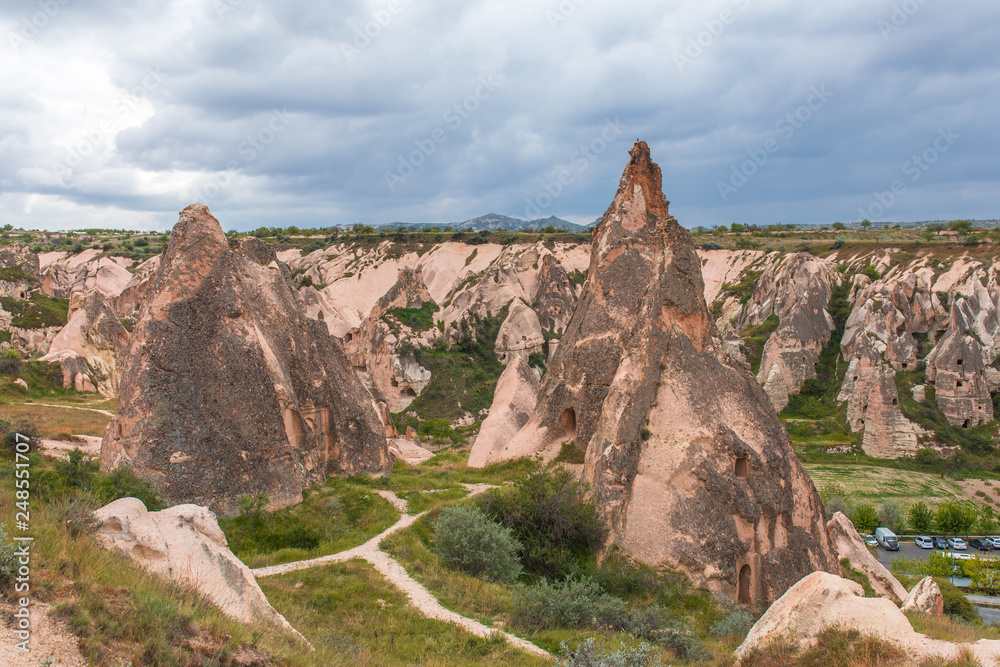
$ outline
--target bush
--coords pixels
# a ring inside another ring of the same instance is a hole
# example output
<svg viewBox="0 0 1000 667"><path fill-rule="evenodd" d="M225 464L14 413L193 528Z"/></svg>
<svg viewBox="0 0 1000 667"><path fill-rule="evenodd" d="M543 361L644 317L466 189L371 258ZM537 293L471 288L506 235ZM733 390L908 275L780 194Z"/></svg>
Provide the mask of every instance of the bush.
<svg viewBox="0 0 1000 667"><path fill-rule="evenodd" d="M520 546L512 536L510 530L488 519L478 507L473 505L458 505L443 509L434 526L435 531L433 550L447 566L455 568L476 577L488 579L502 583L513 583L523 570L517 556Z"/></svg>
<svg viewBox="0 0 1000 667"><path fill-rule="evenodd" d="M598 648L593 638L588 638L575 649L570 649L564 641L560 645L564 657L557 663L565 667L651 667L660 663L653 647L645 643L635 647L623 647L615 651L603 651Z"/></svg>
<svg viewBox="0 0 1000 667"><path fill-rule="evenodd" d="M879 520L876 510L870 504L861 504L856 507L854 514L851 518L852 522L857 530L861 532L869 532L873 530L877 527Z"/></svg>
<svg viewBox="0 0 1000 667"><path fill-rule="evenodd" d="M558 470L553 472L537 471L520 480L511 489L493 490L483 495L480 505L487 517L510 529L518 542L523 546L522 561L525 571L531 574L555 579L567 577L584 569L605 539L606 529L592 502L583 501L579 484L572 480L571 473L565 470Z"/></svg>
<svg viewBox="0 0 1000 667"><path fill-rule="evenodd" d="M934 580L938 585L941 591L944 601L944 612L949 615L959 617L967 621L974 622L980 622L980 617L974 606L968 599L949 579L941 577L935 577Z"/></svg>
<svg viewBox="0 0 1000 667"><path fill-rule="evenodd" d="M745 638L755 623L755 619L749 612L742 610L737 610L719 621L715 622L709 629L709 633L715 637L724 638L736 637L741 640Z"/></svg>
<svg viewBox="0 0 1000 667"><path fill-rule="evenodd" d="M128 468L120 467L113 470L108 475L97 478L92 484L93 493L102 503L106 504L118 499L128 497L135 497L143 502L148 511L158 511L164 508L164 501L148 481L137 478Z"/></svg>
<svg viewBox="0 0 1000 667"><path fill-rule="evenodd" d="M528 630L536 631L552 628L593 628L622 629L627 622L628 610L624 601L608 594L589 578L577 580L571 578L561 582L550 583L544 578L539 584L515 590L512 596L511 622L516 626Z"/></svg>
<svg viewBox="0 0 1000 667"><path fill-rule="evenodd" d="M671 626L659 631L660 638L658 642L670 649L680 659L689 662L696 662L709 660L714 656L705 648L704 644L696 634L688 628L680 626Z"/></svg>
<svg viewBox="0 0 1000 667"><path fill-rule="evenodd" d="M0 419L0 433L4 444L9 450L14 451L17 444L25 442L26 437L31 451L36 450L39 444L39 439L40 432L36 424L32 421L23 417L16 422Z"/></svg>
<svg viewBox="0 0 1000 667"><path fill-rule="evenodd" d="M90 488L94 477L98 471L99 465L97 461L86 456L78 447L70 452L67 460L58 460L54 465L55 474L65 487L85 490Z"/></svg>
<svg viewBox="0 0 1000 667"><path fill-rule="evenodd" d="M8 538L3 526L0 524L0 585L5 586L14 580L17 570L18 564L13 540Z"/></svg>

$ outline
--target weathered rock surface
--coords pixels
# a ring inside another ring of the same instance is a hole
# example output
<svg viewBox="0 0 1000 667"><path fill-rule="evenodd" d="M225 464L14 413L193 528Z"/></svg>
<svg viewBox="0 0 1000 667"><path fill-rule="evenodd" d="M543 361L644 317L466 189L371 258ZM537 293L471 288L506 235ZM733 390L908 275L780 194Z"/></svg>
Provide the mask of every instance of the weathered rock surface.
<svg viewBox="0 0 1000 667"><path fill-rule="evenodd" d="M950 327L945 335L928 355L926 360L928 381L934 385L937 405L951 424L966 427L979 426L993 421L993 406L986 380L983 347L972 326L974 314L971 306L967 300L959 297L952 306Z"/></svg>
<svg viewBox="0 0 1000 667"><path fill-rule="evenodd" d="M495 351L502 361L507 362L514 356L518 356L526 362L532 353L541 352L545 343L545 339L542 332L537 313L520 299L515 299L510 303L507 316L500 328L495 343Z"/></svg>
<svg viewBox="0 0 1000 667"><path fill-rule="evenodd" d="M69 298L75 293L97 290L107 297L112 298L118 296L134 277L126 268L132 264L133 260L120 257L99 257L103 251L95 249L89 249L77 254L69 254L64 252L44 253L43 258L42 291L48 295L63 298Z"/></svg>
<svg viewBox="0 0 1000 667"><path fill-rule="evenodd" d="M511 359L497 383L492 404L487 417L483 422L470 453L468 464L471 467L483 467L496 458L497 453L510 441L527 422L535 408L539 387L539 382L535 373L520 356L515 355Z"/></svg>
<svg viewBox="0 0 1000 667"><path fill-rule="evenodd" d="M114 309L119 317L127 319L134 324L138 319L147 301L147 295L160 266L161 255L156 255L137 266L130 280L118 295L113 298L111 302Z"/></svg>
<svg viewBox="0 0 1000 667"><path fill-rule="evenodd" d="M552 253L542 256L533 303L541 328L560 335L564 332L572 316L576 303L577 295L571 284L566 270Z"/></svg>
<svg viewBox="0 0 1000 667"><path fill-rule="evenodd" d="M251 237L229 242L206 207L199 204L185 208L173 232L122 362L117 413L105 432L101 455L102 469L124 465L153 484L170 503L194 502L221 512L236 511L238 496L268 493L273 507L300 501L302 489L332 474L386 473L391 465L384 430L371 398L351 369L339 342L331 338L322 323L300 316L285 266L278 262L271 247Z"/></svg>
<svg viewBox="0 0 1000 667"><path fill-rule="evenodd" d="M116 396L120 382L118 363L127 348L129 335L104 296L97 290L85 293L74 293L70 300L68 322L53 339L48 352L41 360L60 364L64 387L85 391L96 391L109 398Z"/></svg>
<svg viewBox="0 0 1000 667"><path fill-rule="evenodd" d="M767 397L741 361L727 357L707 309L698 258L687 233L670 215L662 193L660 170L651 160L646 144L638 142L614 200L595 230L589 275L576 310L542 384L535 414L497 458L536 455L553 459L563 441L572 440L587 451L585 477L601 514L608 520L612 540L646 564L684 570L697 583L722 596L760 606L774 599L803 575L817 569L836 571L837 563L815 488L799 463Z"/></svg>
<svg viewBox="0 0 1000 667"><path fill-rule="evenodd" d="M778 638L784 637L804 648L815 644L817 635L825 629L838 626L845 629L855 629L864 634L878 636L899 646L907 657L917 664L930 659L956 660L965 649L981 664L995 664L1000 657L1000 640L980 640L975 643L955 643L931 639L914 631L905 614L886 598L864 598L861 585L824 572L814 572L797 583L769 608L753 627L746 639L734 654L739 665L754 648L764 646Z"/></svg>
<svg viewBox="0 0 1000 667"><path fill-rule="evenodd" d="M937 583L930 577L925 577L918 582L905 599L900 610L905 613L924 613L936 618L944 617L944 603L943 596Z"/></svg>
<svg viewBox="0 0 1000 667"><path fill-rule="evenodd" d="M135 560L148 570L175 582L190 586L202 594L229 616L249 624L263 620L298 634L280 613L271 606L248 567L233 554L214 514L206 508L195 505L179 505L157 512L149 512L141 501L135 498L122 498L99 509L93 515L103 523L96 535L100 544L108 549L117 549Z"/></svg>
<svg viewBox="0 0 1000 667"><path fill-rule="evenodd" d="M39 258L28 247L18 244L5 246L0 246L0 297L7 297L22 300L28 298L31 291L37 288L40 282Z"/></svg>
<svg viewBox="0 0 1000 667"><path fill-rule="evenodd" d="M839 559L847 558L854 569L864 572L868 577L874 592L888 598L898 605L908 597L906 590L890 572L870 552L851 521L842 512L836 512L827 524Z"/></svg>
<svg viewBox="0 0 1000 667"><path fill-rule="evenodd" d="M744 309L737 325L738 330L750 325L759 325L772 316L779 317L779 325L765 343L758 378L778 413L788 404L789 395L797 393L802 387L806 379L816 377L815 366L824 345L830 338L835 323L825 309L830 298L835 274L833 263L804 252L800 252L767 267L757 283L753 296Z"/></svg>

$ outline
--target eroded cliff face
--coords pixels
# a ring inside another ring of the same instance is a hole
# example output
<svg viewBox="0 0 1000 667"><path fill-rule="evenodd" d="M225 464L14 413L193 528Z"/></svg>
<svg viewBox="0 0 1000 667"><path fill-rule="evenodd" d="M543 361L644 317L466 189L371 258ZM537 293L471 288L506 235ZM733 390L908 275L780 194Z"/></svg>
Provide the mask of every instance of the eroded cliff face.
<svg viewBox="0 0 1000 667"><path fill-rule="evenodd" d="M926 360L928 381L934 385L937 404L952 425L967 427L980 426L993 421L993 405L987 384L983 345L973 326L976 314L969 299L957 298L952 306L950 325L945 335L928 355Z"/></svg>
<svg viewBox="0 0 1000 667"><path fill-rule="evenodd" d="M544 379L534 415L497 458L533 455L553 459L561 443L571 439L586 452L585 480L612 533L610 540L649 565L679 569L718 595L755 604L767 604L804 575L816 569L835 571L836 561L815 489L796 457L767 397L741 360L728 356L706 307L700 262L687 233L670 214L661 190L661 175L643 142L636 143L615 198L595 230L589 275L573 318Z"/></svg>
<svg viewBox="0 0 1000 667"><path fill-rule="evenodd" d="M117 411L106 432L101 453L102 469L125 466L154 485L170 503L196 503L224 513L236 510L238 496L268 493L273 507L300 501L302 489L332 474L386 473L391 465L384 430L372 400L351 369L339 342L330 337L322 323L300 316L285 266L278 262L271 247L251 237L229 242L206 207L198 204L185 209L173 231L121 365L122 378Z"/></svg>

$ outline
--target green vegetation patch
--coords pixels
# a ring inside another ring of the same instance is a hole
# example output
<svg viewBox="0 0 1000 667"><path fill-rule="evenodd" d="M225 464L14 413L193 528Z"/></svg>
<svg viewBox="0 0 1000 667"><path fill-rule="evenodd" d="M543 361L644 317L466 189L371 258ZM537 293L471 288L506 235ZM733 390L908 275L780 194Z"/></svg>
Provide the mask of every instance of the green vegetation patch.
<svg viewBox="0 0 1000 667"><path fill-rule="evenodd" d="M18 328L33 329L65 325L68 317L69 299L50 297L40 292L33 292L28 300L19 300L9 297L0 297L0 305L13 315L11 325Z"/></svg>
<svg viewBox="0 0 1000 667"><path fill-rule="evenodd" d="M439 307L432 302L423 302L420 308L395 308L389 309L385 316L393 318L400 323L418 332L431 329L434 325L433 318L434 313L438 311Z"/></svg>
<svg viewBox="0 0 1000 667"><path fill-rule="evenodd" d="M759 325L745 327L740 333L747 351L747 359L751 366L752 372L755 376L759 372L764 346L767 340L780 324L779 317L773 314Z"/></svg>
<svg viewBox="0 0 1000 667"><path fill-rule="evenodd" d="M13 283L20 282L37 282L36 278L24 270L20 267L5 267L0 269L0 281Z"/></svg>
<svg viewBox="0 0 1000 667"><path fill-rule="evenodd" d="M724 283L721 289L723 300L727 297L732 296L736 297L742 305L748 303L752 297L756 284L763 272L759 270L744 271L742 279L738 283L732 284Z"/></svg>
<svg viewBox="0 0 1000 667"><path fill-rule="evenodd" d="M895 378L900 408L906 418L931 431L939 442L946 445L959 446L973 455L989 455L994 449L994 439L997 426L995 423L969 428L957 427L949 423L946 417L936 404L934 387L927 385L924 372L896 372ZM921 402L915 400L912 393L913 386L925 384L925 400Z"/></svg>

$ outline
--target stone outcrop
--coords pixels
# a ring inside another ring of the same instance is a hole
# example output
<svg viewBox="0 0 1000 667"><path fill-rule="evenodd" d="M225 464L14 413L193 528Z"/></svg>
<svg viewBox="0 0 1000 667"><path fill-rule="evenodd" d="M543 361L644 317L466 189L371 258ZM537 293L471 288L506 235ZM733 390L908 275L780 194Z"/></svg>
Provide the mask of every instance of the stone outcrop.
<svg viewBox="0 0 1000 667"><path fill-rule="evenodd" d="M780 324L764 345L758 378L778 413L787 405L789 397L801 389L806 379L816 377L815 366L824 345L830 338L835 324L826 310L835 276L832 262L820 259L808 253L801 252L788 257L785 261L768 266L761 275L752 298L741 315L737 328L762 324L768 317L777 316Z"/></svg>
<svg viewBox="0 0 1000 667"><path fill-rule="evenodd" d="M614 200L594 231L589 274L575 312L541 386L537 407L531 419L497 458L538 455L550 461L567 439L586 451L585 479L599 510L611 529L610 540L649 565L684 570L694 581L721 596L760 606L774 599L805 574L818 569L836 571L837 563L815 488L798 461L768 399L743 362L727 356L706 306L699 261L686 231L670 215L661 188L661 176L644 142L636 143Z"/></svg>
<svg viewBox="0 0 1000 667"><path fill-rule="evenodd" d="M431 372L418 365L412 351L397 352L401 337L411 338L414 332L394 322L396 330L384 319L393 308L418 309L425 303L433 303L419 269L405 269L400 270L397 281L375 305L357 329L346 334L344 347L353 366L362 380L375 396L386 403L390 411L395 413L404 410L423 390L431 380Z"/></svg>
<svg viewBox="0 0 1000 667"><path fill-rule="evenodd" d="M299 501L302 489L325 479L327 474L386 473L391 465L384 430L370 395L355 376L338 341L330 337L322 323L300 315L285 265L278 262L271 246L251 237L230 242L205 206L197 204L184 209L173 231L120 367L121 381L117 411L106 431L101 452L102 469L125 466L147 480L171 503L196 503L220 512L236 511L238 496L268 493L272 508Z"/></svg>
<svg viewBox="0 0 1000 667"><path fill-rule="evenodd" d="M541 352L545 343L545 339L542 332L537 313L520 299L514 299L510 304L507 316L500 328L495 343L495 351L500 359L506 363L515 355L527 361L532 353Z"/></svg>
<svg viewBox="0 0 1000 667"><path fill-rule="evenodd" d="M986 379L983 347L973 329L974 312L966 299L956 299L952 307L950 328L926 358L928 381L934 385L937 405L951 424L966 427L979 426L993 421L993 407Z"/></svg>
<svg viewBox="0 0 1000 667"><path fill-rule="evenodd" d="M943 617L944 611L944 603L943 596L937 583L930 577L925 577L919 581L910 592L901 605L901 611L905 613L922 613L937 618Z"/></svg>
<svg viewBox="0 0 1000 667"><path fill-rule="evenodd" d="M248 567L233 554L214 514L206 508L195 505L179 505L157 512L149 512L141 501L135 498L121 498L96 511L94 515L102 524L95 535L103 548L120 550L150 571L178 583L192 587L231 617L247 623L263 620L298 634L280 613L271 606Z"/></svg>
<svg viewBox="0 0 1000 667"><path fill-rule="evenodd" d="M896 644L914 665L931 659L957 660L965 650L980 664L995 664L1000 658L1000 641L984 639L974 643L953 643L941 640L934 640L916 632L902 611L887 598L864 598L861 585L824 572L814 572L801 580L772 605L753 627L743 643L733 655L740 665L755 648L762 647L773 641L784 638L803 648L814 645L817 637L824 629L835 627L858 630L863 634L876 636Z"/></svg>
<svg viewBox="0 0 1000 667"><path fill-rule="evenodd" d="M540 327L544 330L561 335L565 330L572 316L577 296L566 271L553 255L547 253L542 258L534 296L533 307L538 317Z"/></svg>
<svg viewBox="0 0 1000 667"><path fill-rule="evenodd" d="M134 324L138 319L146 302L146 297L160 266L161 255L156 255L138 265L132 275L131 279L117 296L112 299L112 306L119 317L126 319Z"/></svg>
<svg viewBox="0 0 1000 667"><path fill-rule="evenodd" d="M898 605L908 596L906 590L891 573L870 552L851 521L842 512L836 512L827 524L838 558L848 560L853 568L866 574L873 589L876 593L891 600Z"/></svg>
<svg viewBox="0 0 1000 667"><path fill-rule="evenodd" d="M60 364L64 387L73 388L79 391L96 391L109 398L116 396L120 382L118 364L128 345L129 334L119 320L105 297L97 290L85 293L74 293L70 300L68 322L53 339L48 352L41 360Z"/></svg>
<svg viewBox="0 0 1000 667"><path fill-rule="evenodd" d="M27 299L30 293L40 285L39 259L28 247L18 244L5 246L0 246L0 297L6 297L20 300Z"/></svg>
<svg viewBox="0 0 1000 667"><path fill-rule="evenodd" d="M43 268L41 289L47 295L68 299L75 293L97 290L107 297L112 298L120 294L133 278L127 267L134 261L126 258L100 257L102 250L89 249L77 254L70 254L61 252L44 254L46 261Z"/></svg>
<svg viewBox="0 0 1000 667"><path fill-rule="evenodd" d="M469 467L482 467L494 459L496 455L517 433L529 419L536 405L539 386L539 382L535 373L520 356L513 355L497 383L492 404L488 415L482 424L471 451L468 462Z"/></svg>

